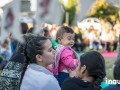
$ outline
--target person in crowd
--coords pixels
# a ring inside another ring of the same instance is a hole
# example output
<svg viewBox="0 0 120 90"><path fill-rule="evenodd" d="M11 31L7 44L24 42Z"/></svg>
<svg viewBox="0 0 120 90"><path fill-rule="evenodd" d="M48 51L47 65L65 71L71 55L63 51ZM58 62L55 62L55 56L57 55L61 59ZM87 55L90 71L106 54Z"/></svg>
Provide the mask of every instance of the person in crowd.
<svg viewBox="0 0 120 90"><path fill-rule="evenodd" d="M28 27L27 23L22 22L21 25L21 30L22 34L26 34L29 28Z"/></svg>
<svg viewBox="0 0 120 90"><path fill-rule="evenodd" d="M49 31L51 38L52 45L54 49L55 49L58 44L56 40L56 34L59 27L58 25L54 24L53 24L51 28L50 27Z"/></svg>
<svg viewBox="0 0 120 90"><path fill-rule="evenodd" d="M8 62L11 56L11 53L9 51L9 43L10 43L8 39L6 39L3 43L1 47L1 52L0 52L3 56L5 61L6 59Z"/></svg>
<svg viewBox="0 0 120 90"><path fill-rule="evenodd" d="M79 53L84 51L86 45L84 43L82 34L83 34L81 29L77 28L79 27L74 27L73 29L75 33L75 43L73 47L71 48L74 48L75 51L79 52Z"/></svg>
<svg viewBox="0 0 120 90"><path fill-rule="evenodd" d="M75 72L74 71L78 65L79 61L77 56L74 50L71 48L74 44L74 37L75 35L73 31L70 27L65 26L61 26L63 27L60 27L58 31L57 30L56 38L59 44L58 45L56 49L55 59L55 63L53 65L53 72L58 81L60 86L61 86L64 80L70 76L71 76L71 77L75 75Z"/></svg>
<svg viewBox="0 0 120 90"><path fill-rule="evenodd" d="M120 19L117 19L115 24L113 28L113 31L115 39L114 38L113 45L113 51L116 51L118 46L118 42L120 33Z"/></svg>
<svg viewBox="0 0 120 90"><path fill-rule="evenodd" d="M10 42L10 47L12 50L11 49L12 53L14 52L16 48L18 43L19 43L13 36L11 32L9 36ZM28 27L27 23L21 22L20 27L21 25L21 32L22 34L26 34L28 30Z"/></svg>
<svg viewBox="0 0 120 90"><path fill-rule="evenodd" d="M96 51L90 51L88 52L87 52L81 55L80 60L80 62L79 67L78 65L76 72L77 70L77 74L76 77L72 77L71 79L71 77L65 80L62 85L61 90L100 90L101 88L101 86L100 85L103 80L103 78L104 78L106 74L105 69L105 61L102 55Z"/></svg>
<svg viewBox="0 0 120 90"><path fill-rule="evenodd" d="M27 34L23 35L23 37L25 42L23 43L18 43L18 44L15 51L11 57L9 61L8 63L7 61L7 63L3 69L1 73L0 80L0 90L18 90L20 78L23 66L26 59L25 60L24 53L25 47L28 41L35 37L35 35L31 34ZM3 68L3 64L2 62L2 66Z"/></svg>
<svg viewBox="0 0 120 90"><path fill-rule="evenodd" d="M18 42L19 41L15 40L11 32L9 36L10 42L10 47L11 53L15 53L14 52L17 46Z"/></svg>
<svg viewBox="0 0 120 90"><path fill-rule="evenodd" d="M4 61L1 55L0 58L0 74L2 69L3 71L3 69L7 62L5 59Z"/></svg>
<svg viewBox="0 0 120 90"><path fill-rule="evenodd" d="M21 77L20 88L20 90L60 90L60 88L58 82L51 72L46 69L47 66L53 63L54 63L54 53L55 53L52 47L52 45L49 39L43 36L38 36L36 37L35 37L31 40L30 40L26 46L25 53L26 59L25 63Z"/></svg>
<svg viewBox="0 0 120 90"><path fill-rule="evenodd" d="M93 26L90 26L88 30L89 34L88 32L89 44L89 48L93 50L94 50L94 47L97 51L98 50L102 49L101 42L100 44L99 31L97 30L95 30Z"/></svg>
<svg viewBox="0 0 120 90"><path fill-rule="evenodd" d="M112 46L114 39L115 38L113 33L109 26L106 26L106 30L101 32L101 37L100 35L101 43L104 47L105 45L105 50L109 52L113 51L112 50L111 46Z"/></svg>
<svg viewBox="0 0 120 90"><path fill-rule="evenodd" d="M44 36L50 39L51 41L51 37L47 27L45 27L44 29L43 27L44 35Z"/></svg>
<svg viewBox="0 0 120 90"><path fill-rule="evenodd" d="M116 80L116 84L114 85L110 85L102 90L120 90L120 54L119 52L118 57L114 65L113 75L115 80Z"/></svg>
<svg viewBox="0 0 120 90"><path fill-rule="evenodd" d="M113 45L112 51L115 52L116 52L118 45L118 41L119 37L117 37L117 34L116 30L112 30L113 36L113 40L112 47Z"/></svg>
<svg viewBox="0 0 120 90"><path fill-rule="evenodd" d="M119 39L120 29L120 19L117 19L115 24L113 28L113 30L117 31L116 32L117 39L118 37Z"/></svg>

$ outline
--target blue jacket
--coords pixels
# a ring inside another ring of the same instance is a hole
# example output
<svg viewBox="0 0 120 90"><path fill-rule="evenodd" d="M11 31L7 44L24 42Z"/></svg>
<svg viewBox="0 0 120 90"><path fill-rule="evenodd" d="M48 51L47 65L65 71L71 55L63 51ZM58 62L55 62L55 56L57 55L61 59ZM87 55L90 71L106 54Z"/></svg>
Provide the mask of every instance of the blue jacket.
<svg viewBox="0 0 120 90"><path fill-rule="evenodd" d="M120 85L111 85L107 87L101 90L120 90Z"/></svg>

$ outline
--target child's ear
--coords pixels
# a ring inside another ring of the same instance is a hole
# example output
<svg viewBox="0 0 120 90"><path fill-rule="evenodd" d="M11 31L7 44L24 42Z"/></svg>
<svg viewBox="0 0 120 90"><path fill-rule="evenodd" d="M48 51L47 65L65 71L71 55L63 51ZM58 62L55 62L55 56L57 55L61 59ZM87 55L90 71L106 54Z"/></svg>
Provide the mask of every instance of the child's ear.
<svg viewBox="0 0 120 90"><path fill-rule="evenodd" d="M36 55L36 59L38 62L42 62L43 60L42 61L42 56L38 54Z"/></svg>
<svg viewBox="0 0 120 90"><path fill-rule="evenodd" d="M61 42L61 38L59 36L57 39L60 44Z"/></svg>

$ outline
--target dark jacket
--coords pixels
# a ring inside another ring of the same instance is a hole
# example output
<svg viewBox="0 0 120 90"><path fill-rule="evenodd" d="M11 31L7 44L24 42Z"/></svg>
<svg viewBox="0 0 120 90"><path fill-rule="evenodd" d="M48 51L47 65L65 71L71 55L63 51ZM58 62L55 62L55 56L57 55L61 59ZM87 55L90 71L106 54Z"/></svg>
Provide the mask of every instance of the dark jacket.
<svg viewBox="0 0 120 90"><path fill-rule="evenodd" d="M76 77L72 78L69 78L64 81L62 86L61 89L62 90L92 90L93 86L93 83L91 82L81 80L78 78L74 78Z"/></svg>
<svg viewBox="0 0 120 90"><path fill-rule="evenodd" d="M107 87L101 90L120 90L120 85L111 85Z"/></svg>
<svg viewBox="0 0 120 90"><path fill-rule="evenodd" d="M25 58L24 60L24 54L18 53L15 52L12 56L9 62L7 63L3 69L3 70L0 76L0 90L18 90L19 86L19 83L22 70Z"/></svg>

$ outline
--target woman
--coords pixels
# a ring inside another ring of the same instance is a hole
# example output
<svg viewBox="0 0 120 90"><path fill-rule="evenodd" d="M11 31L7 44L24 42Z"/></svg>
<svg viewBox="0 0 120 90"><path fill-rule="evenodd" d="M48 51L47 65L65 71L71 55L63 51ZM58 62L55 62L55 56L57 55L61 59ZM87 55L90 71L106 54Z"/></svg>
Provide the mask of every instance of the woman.
<svg viewBox="0 0 120 90"><path fill-rule="evenodd" d="M105 70L105 61L102 55L99 53L95 51L91 51L86 53L82 55L81 54L80 60L80 64L76 71L77 71L77 77L71 78L69 78L63 83L62 88L61 90L99 90L101 89L100 85L103 80L103 79L105 76L106 75Z"/></svg>
<svg viewBox="0 0 120 90"><path fill-rule="evenodd" d="M23 43L18 43L18 44L15 51L7 64L6 64L1 73L0 80L0 90L17 90L19 89L19 85L20 77L24 63L26 59L25 60L24 53L25 47L28 41L29 41L36 36L32 34L27 34L23 35L23 37L25 42Z"/></svg>
<svg viewBox="0 0 120 90"><path fill-rule="evenodd" d="M25 55L27 60L26 59L26 64L25 64L21 78L21 81L20 90L60 90L59 84L58 83L54 76L53 77L52 73L47 70L46 67L54 62L54 51L51 44L50 40L45 37L41 36L36 36L38 37L35 37L27 43Z"/></svg>

